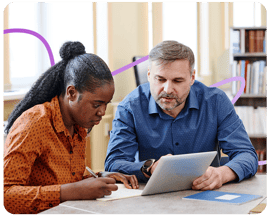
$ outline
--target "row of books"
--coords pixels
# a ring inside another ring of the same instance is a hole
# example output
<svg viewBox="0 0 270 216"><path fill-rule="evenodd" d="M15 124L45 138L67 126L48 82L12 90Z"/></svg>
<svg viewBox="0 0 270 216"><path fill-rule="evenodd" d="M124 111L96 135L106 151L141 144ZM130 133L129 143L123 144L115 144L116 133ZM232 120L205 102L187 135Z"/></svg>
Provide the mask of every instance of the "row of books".
<svg viewBox="0 0 270 216"><path fill-rule="evenodd" d="M267 41L267 31L265 30L260 29L254 30L241 29L239 30L232 30L232 34L231 41L233 49L233 53L251 53L262 52L266 53Z"/></svg>
<svg viewBox="0 0 270 216"><path fill-rule="evenodd" d="M247 60L235 60L234 62L233 60L232 71L232 75L233 77L237 76L241 76L246 79L245 80L245 84L244 93L249 94L261 95L265 95L266 93L266 89L267 69L266 62L265 60L255 61L254 62ZM234 81L236 82L232 82L232 94L234 95L239 91L241 83Z"/></svg>
<svg viewBox="0 0 270 216"><path fill-rule="evenodd" d="M255 110L253 106L235 106L235 110L239 117L242 121L247 132L250 137L255 136L259 136L266 137L267 131L266 125L267 123L267 118L266 107L259 107L256 109Z"/></svg>
<svg viewBox="0 0 270 216"><path fill-rule="evenodd" d="M264 150L256 150L256 152L258 156L258 161L265 161L266 159L266 149L262 149ZM257 172L262 173L262 172L266 172L266 165L258 165L258 167Z"/></svg>

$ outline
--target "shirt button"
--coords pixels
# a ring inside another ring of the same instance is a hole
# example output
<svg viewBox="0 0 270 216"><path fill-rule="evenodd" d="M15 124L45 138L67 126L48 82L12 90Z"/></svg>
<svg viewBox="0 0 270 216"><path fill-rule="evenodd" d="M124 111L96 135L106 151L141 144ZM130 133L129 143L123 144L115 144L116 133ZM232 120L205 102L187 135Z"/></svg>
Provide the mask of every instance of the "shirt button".
<svg viewBox="0 0 270 216"><path fill-rule="evenodd" d="M37 211L37 208L35 207L32 209L35 211Z"/></svg>
<svg viewBox="0 0 270 216"><path fill-rule="evenodd" d="M177 146L180 144L178 142L174 144Z"/></svg>
<svg viewBox="0 0 270 216"><path fill-rule="evenodd" d="M75 172L72 172L73 177L75 174Z"/></svg>
<svg viewBox="0 0 270 216"><path fill-rule="evenodd" d="M73 154L73 151L71 149L70 154Z"/></svg>
<svg viewBox="0 0 270 216"><path fill-rule="evenodd" d="M53 206L50 202L49 207L53 207Z"/></svg>

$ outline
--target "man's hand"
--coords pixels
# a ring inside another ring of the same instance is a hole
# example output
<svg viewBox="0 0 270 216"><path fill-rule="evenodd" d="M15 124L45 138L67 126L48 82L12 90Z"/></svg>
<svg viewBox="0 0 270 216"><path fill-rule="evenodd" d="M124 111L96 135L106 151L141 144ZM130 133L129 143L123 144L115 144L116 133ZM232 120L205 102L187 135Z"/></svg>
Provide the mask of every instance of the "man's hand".
<svg viewBox="0 0 270 216"><path fill-rule="evenodd" d="M106 195L111 195L112 191L115 191L119 188L114 184L116 183L115 179L111 178L88 178L77 182L61 185L60 194L60 201L63 202L69 200L90 200L103 197Z"/></svg>
<svg viewBox="0 0 270 216"><path fill-rule="evenodd" d="M161 157L160 158L159 160L155 162L153 166L152 166L150 170L150 171L152 175L157 166L159 162L162 157L171 156L172 156L172 154L168 154L166 155L165 155Z"/></svg>
<svg viewBox="0 0 270 216"><path fill-rule="evenodd" d="M236 173L226 166L222 166L217 168L213 167L210 166L203 175L199 177L195 180L193 182L192 189L195 190L204 190L202 191L209 190L217 189L219 188L224 184L228 182L236 179L237 177Z"/></svg>
<svg viewBox="0 0 270 216"><path fill-rule="evenodd" d="M124 184L126 188L131 189L138 189L139 187L138 181L135 175L127 175L115 172L99 172L99 176L104 177L109 177L115 179L116 181L120 181Z"/></svg>

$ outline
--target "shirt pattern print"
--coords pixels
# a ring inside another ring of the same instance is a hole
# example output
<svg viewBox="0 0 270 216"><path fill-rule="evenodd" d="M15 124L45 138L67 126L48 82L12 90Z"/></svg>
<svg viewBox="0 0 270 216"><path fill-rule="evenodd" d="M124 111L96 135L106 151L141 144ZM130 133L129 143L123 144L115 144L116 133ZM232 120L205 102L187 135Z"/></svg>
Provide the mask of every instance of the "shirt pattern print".
<svg viewBox="0 0 270 216"><path fill-rule="evenodd" d="M87 134L85 129L75 125L75 132L72 138L63 121L60 109L58 97L56 96L49 102L35 106L24 112L14 123L6 139L4 155L4 203L6 210L12 213L37 213L57 205L60 203L60 188L62 184L70 183L82 180L85 169L85 151L86 143L85 138Z"/></svg>

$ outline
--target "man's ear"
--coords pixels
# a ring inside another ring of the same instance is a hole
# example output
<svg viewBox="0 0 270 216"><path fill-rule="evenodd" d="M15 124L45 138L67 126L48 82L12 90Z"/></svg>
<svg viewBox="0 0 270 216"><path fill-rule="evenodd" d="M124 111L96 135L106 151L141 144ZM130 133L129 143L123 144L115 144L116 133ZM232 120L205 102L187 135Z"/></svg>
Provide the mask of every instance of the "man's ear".
<svg viewBox="0 0 270 216"><path fill-rule="evenodd" d="M150 70L148 66L148 72L147 74L148 78L149 83L150 81Z"/></svg>
<svg viewBox="0 0 270 216"><path fill-rule="evenodd" d="M191 81L190 85L193 85L195 81L195 73L196 73L195 69L194 69L191 75Z"/></svg>
<svg viewBox="0 0 270 216"><path fill-rule="evenodd" d="M73 85L68 85L66 91L66 96L68 100L73 102L76 101L79 95L79 93Z"/></svg>

